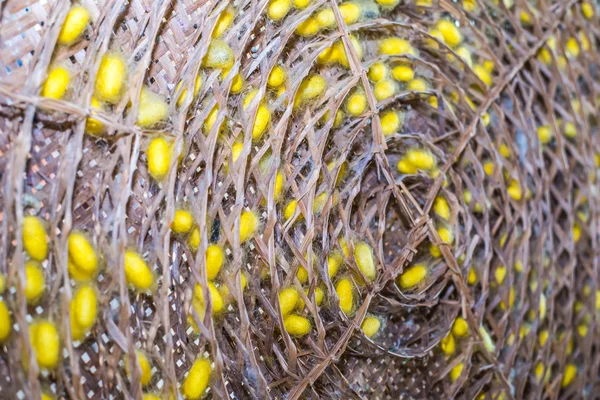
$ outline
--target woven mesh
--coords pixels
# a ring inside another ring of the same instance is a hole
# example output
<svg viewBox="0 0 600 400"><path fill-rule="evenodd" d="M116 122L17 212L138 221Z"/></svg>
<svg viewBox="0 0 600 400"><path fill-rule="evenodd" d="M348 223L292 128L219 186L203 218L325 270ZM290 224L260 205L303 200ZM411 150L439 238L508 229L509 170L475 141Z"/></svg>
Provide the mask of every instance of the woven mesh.
<svg viewBox="0 0 600 400"><path fill-rule="evenodd" d="M346 27L335 1L314 1L305 10L293 10L278 24L265 17L268 1L200 2L182 0L82 1L93 21L81 41L72 46L54 46L70 2L62 1L7 0L0 7L0 221L0 267L9 288L2 296L11 313L13 333L0 349L0 397L35 399L43 391L67 399L141 398L144 392L181 396L180 385L197 356L209 357L213 364L208 398L380 398L595 398L598 391L598 256L597 111L600 26L597 1L403 1L392 9L382 9L379 16ZM99 292L98 321L83 342L71 340L68 310L76 284L67 277L67 236L73 229L87 232L103 261L96 283ZM235 290L225 313L198 318L199 335L189 325L191 292L198 281L207 293L204 252L211 242L225 247L227 259L216 283L234 288L247 275L246 291ZM26 305L22 222L25 215L37 215L47 223L51 252L42 264L48 288L38 306ZM129 70L127 91L120 102L99 113L89 107L100 58L109 51L124 54ZM428 84L426 92L410 92L405 85L392 97L378 102L366 72L375 61L408 62ZM37 367L25 327L41 316L57 324L63 349L58 369L48 372ZM223 80L219 71L201 67L218 15L230 5L236 10L236 19L224 36L237 57L232 72ZM364 285L352 254L334 280L327 275L327 254L339 250L342 237L352 248L361 240L373 247L378 271L376 279ZM281 289L293 285L307 289L305 316L313 323L309 334L299 339L286 333L276 297ZM440 19L456 20L475 64L494 63L489 88L456 52L428 33ZM128 289L123 270L124 249L135 248L153 268L159 284L151 297ZM134 117L142 84L170 100L168 121L152 130L137 128ZM182 158L160 185L149 176L145 148L159 134L169 138ZM267 135L252 143L252 117L242 109L242 97L253 86L265 97L272 116ZM195 217L203 237L196 255L169 227L176 207L187 207ZM400 174L395 167L410 148L427 148L437 159L439 174ZM67 64L73 74L69 91L62 101L38 96L50 65ZM339 27L305 39L293 33L301 22L326 5L334 8ZM319 72L328 82L325 94L304 108L293 109L293 97L304 77ZM365 91L369 109L360 117L348 117L335 129L332 117L357 86ZM356 288L355 314L348 318L339 307L335 286L340 276L351 276ZM154 372L150 385L142 390L138 368L128 377L124 360L135 357L135 348L147 352ZM416 50L414 56L379 56L378 40L392 36L406 38ZM316 57L340 38L349 54L349 67L318 65ZM239 243L239 215L247 209L259 213L262 228L249 242ZM469 323L469 336L456 339L456 351L450 357L439 348L458 315ZM427 265L428 276L415 287L404 291L395 282L398 275L417 262ZM404 124L398 134L383 136L379 115L389 109L402 111ZM289 73L284 96L276 97L266 85L268 74L279 63ZM191 90L197 73L205 80L199 95L176 108L180 82ZM430 243L441 243L437 228L445 223L455 234L451 246L440 244L441 257L430 256ZM226 120L226 134L201 129L213 105L219 104L218 121ZM85 134L85 120L92 112L108 129L101 138ZM369 339L359 329L367 314L382 319L380 333ZM451 213L447 223L431 209L438 195L446 197ZM246 81L241 95L229 94L232 78L239 71ZM285 177L282 200L274 201L274 177L279 170ZM299 200L295 217L286 222L282 212L289 200ZM536 129L548 124L553 140L542 145ZM234 164L231 157L233 141L244 141L243 151ZM561 385L568 364L578 370L570 385ZM350 42L353 34L362 42L364 54L361 59ZM324 192L326 201L321 212L313 210L313 201ZM308 282L302 285L295 275L301 266L308 271ZM327 298L317 307L313 292L323 287ZM480 327L489 333L494 346L484 346ZM274 161L266 171L259 163L269 153ZM582 3L597 11L591 19L582 13ZM453 381L450 371L461 362L464 368ZM576 136L565 134L569 123L575 127ZM546 330L549 339L542 345L539 335ZM573 55L571 38L577 43L578 53ZM467 283L470 270L477 281Z"/></svg>

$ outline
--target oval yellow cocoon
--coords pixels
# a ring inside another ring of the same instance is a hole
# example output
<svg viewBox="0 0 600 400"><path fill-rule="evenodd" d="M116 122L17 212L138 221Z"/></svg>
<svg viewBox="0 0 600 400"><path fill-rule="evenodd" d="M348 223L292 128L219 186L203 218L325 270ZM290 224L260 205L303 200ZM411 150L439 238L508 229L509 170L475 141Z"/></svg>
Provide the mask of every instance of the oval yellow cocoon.
<svg viewBox="0 0 600 400"><path fill-rule="evenodd" d="M94 249L84 234L81 232L74 231L69 235L68 244L68 250L71 261L76 265L78 269L86 272L87 273L92 273L96 271L97 267L97 256Z"/></svg>
<svg viewBox="0 0 600 400"><path fill-rule="evenodd" d="M287 316L284 320L284 326L286 330L289 334L293 336L300 337L305 335L309 333L311 329L311 323L307 318L294 314Z"/></svg>
<svg viewBox="0 0 600 400"><path fill-rule="evenodd" d="M234 20L235 16L235 10L233 7L229 6L221 13L217 21L211 36L215 38L222 36L225 32L232 24Z"/></svg>
<svg viewBox="0 0 600 400"><path fill-rule="evenodd" d="M40 320L30 325L29 332L31 345L36 357L37 363L41 368L52 369L57 365L60 354L60 339L58 333L54 324L45 320Z"/></svg>
<svg viewBox="0 0 600 400"><path fill-rule="evenodd" d="M43 270L40 264L36 261L30 260L25 263L26 284L25 289L25 293L26 299L28 304L33 305L37 303L45 290L45 279Z"/></svg>
<svg viewBox="0 0 600 400"><path fill-rule="evenodd" d="M422 264L416 264L403 272L398 278L398 283L402 289L407 289L415 286L422 282L427 275L427 268Z"/></svg>
<svg viewBox="0 0 600 400"><path fill-rule="evenodd" d="M206 263L207 279L212 280L216 278L223 264L224 258L224 254L222 248L218 245L213 244L207 247L206 254Z"/></svg>
<svg viewBox="0 0 600 400"><path fill-rule="evenodd" d="M0 299L0 342L4 342L9 336L11 331L11 319L9 311L4 301Z"/></svg>
<svg viewBox="0 0 600 400"><path fill-rule="evenodd" d="M561 382L561 387L566 387L570 385L575 378L577 374L577 369L576 365L572 364L567 364L565 368L563 376Z"/></svg>
<svg viewBox="0 0 600 400"><path fill-rule="evenodd" d="M171 224L171 229L176 233L185 233L189 232L192 228L194 221L193 217L190 212L182 209L179 209L175 211L173 220Z"/></svg>
<svg viewBox="0 0 600 400"><path fill-rule="evenodd" d="M381 322L378 317L371 316L367 316L363 321L361 328L366 337L372 338L373 337L378 333L381 326Z"/></svg>
<svg viewBox="0 0 600 400"><path fill-rule="evenodd" d="M260 104L258 108L255 116L254 123L252 131L252 135L254 142L260 139L264 133L270 121L271 115L269 110L264 104Z"/></svg>
<svg viewBox="0 0 600 400"><path fill-rule="evenodd" d="M299 297L298 293L296 289L292 287L281 290L278 296L279 300L279 304L281 312L284 317L292 312L295 308L297 304Z"/></svg>
<svg viewBox="0 0 600 400"><path fill-rule="evenodd" d="M67 90L69 84L70 78L70 73L66 68L62 67L56 67L50 71L46 79L43 84L41 92L41 96L54 99L62 99Z"/></svg>
<svg viewBox="0 0 600 400"><path fill-rule="evenodd" d="M74 315L71 316L76 322L81 329L87 331L94 325L97 317L97 296L94 288L88 285L85 285L80 288L73 297L72 301L74 304Z"/></svg>
<svg viewBox="0 0 600 400"><path fill-rule="evenodd" d="M70 44L76 41L81 35L85 29L89 21L89 13L84 7L78 6L73 6L69 11L63 24L58 39L58 43L63 44Z"/></svg>
<svg viewBox="0 0 600 400"><path fill-rule="evenodd" d="M469 329L467 321L463 318L461 317L457 317L453 324L452 328L452 332L454 336L459 337L464 337L468 335L469 333Z"/></svg>
<svg viewBox="0 0 600 400"><path fill-rule="evenodd" d="M209 281L208 286L210 296L212 304L212 310L214 314L220 313L225 307L223 299L220 292L213 283ZM197 310L198 313L202 318L204 314L204 309L205 303L202 288L203 287L196 283L194 295L195 299L201 304L199 304L202 308L202 310Z"/></svg>
<svg viewBox="0 0 600 400"><path fill-rule="evenodd" d="M276 65L271 71L268 78L267 85L272 88L277 88L281 86L285 81L286 75L285 69L282 66Z"/></svg>
<svg viewBox="0 0 600 400"><path fill-rule="evenodd" d="M260 224L260 221L258 217L254 212L250 211L246 211L241 214L240 219L240 241L241 243L245 242L253 237L257 230Z"/></svg>
<svg viewBox="0 0 600 400"><path fill-rule="evenodd" d="M42 261L47 257L48 251L48 240L44 226L40 218L32 216L28 216L23 219L22 234L23 244L26 251L31 258L38 261Z"/></svg>
<svg viewBox="0 0 600 400"><path fill-rule="evenodd" d="M211 373L211 363L208 359L200 358L193 363L183 384L182 388L182 392L185 398L191 400L199 399L204 393L209 385Z"/></svg>
<svg viewBox="0 0 600 400"><path fill-rule="evenodd" d="M136 124L141 127L146 128L154 126L168 117L168 105L163 97L153 92L146 86L144 86L141 91L139 99L138 115L137 116Z"/></svg>
<svg viewBox="0 0 600 400"><path fill-rule="evenodd" d="M125 252L124 259L124 266L127 283L129 284L138 290L145 291L151 288L154 283L154 276L151 269L140 255L133 251L129 250Z"/></svg>
<svg viewBox="0 0 600 400"><path fill-rule="evenodd" d="M270 19L274 21L279 21L283 19L288 13L291 7L291 0L272 0L269 4L267 12Z"/></svg>
<svg viewBox="0 0 600 400"><path fill-rule="evenodd" d="M218 39L213 39L209 46L207 53L203 61L203 64L205 67L218 69L229 69L233 66L235 57L233 51L229 45L225 41Z"/></svg>
<svg viewBox="0 0 600 400"><path fill-rule="evenodd" d="M156 181L162 181L168 173L172 155L171 148L168 142L162 137L155 137L150 143L146 152L148 163L148 169L150 174Z"/></svg>
<svg viewBox="0 0 600 400"><path fill-rule="evenodd" d="M95 94L98 99L111 103L116 103L120 100L124 90L124 84L127 73L127 70L122 55L110 53L104 56L100 64L95 83Z"/></svg>
<svg viewBox="0 0 600 400"><path fill-rule="evenodd" d="M336 285L336 292L339 298L339 304L341 309L347 316L351 315L353 311L354 301L354 288L352 282L347 278L342 278Z"/></svg>
<svg viewBox="0 0 600 400"><path fill-rule="evenodd" d="M200 231L199 229L196 225L192 230L188 238L187 243L190 248L195 252L199 246L201 238Z"/></svg>
<svg viewBox="0 0 600 400"><path fill-rule="evenodd" d="M85 281L89 280L95 276L96 271L88 272L79 268L69 257L68 262L68 269L70 277L76 281Z"/></svg>
<svg viewBox="0 0 600 400"><path fill-rule="evenodd" d="M90 117L88 117L86 121L86 133L93 135L99 135L104 130L104 126L102 122L97 119ZM92 96L90 106L94 109L98 110L102 110L102 106L96 97Z"/></svg>
<svg viewBox="0 0 600 400"><path fill-rule="evenodd" d="M366 242L361 242L356 244L354 248L354 256L356 263L358 267L365 277L371 281L375 279L377 272L373 252L371 248Z"/></svg>

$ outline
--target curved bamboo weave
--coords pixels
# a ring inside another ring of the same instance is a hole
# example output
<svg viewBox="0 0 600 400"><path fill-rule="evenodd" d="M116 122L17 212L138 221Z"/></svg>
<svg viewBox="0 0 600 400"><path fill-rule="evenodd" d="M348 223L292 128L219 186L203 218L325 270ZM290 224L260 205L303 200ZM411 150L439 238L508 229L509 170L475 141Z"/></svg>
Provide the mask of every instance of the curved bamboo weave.
<svg viewBox="0 0 600 400"><path fill-rule="evenodd" d="M594 398L600 389L597 322L600 309L598 262L598 126L600 26L597 1L404 0L387 7L356 0L363 13L359 21L347 25L336 1L312 0L305 9L293 8L280 23L268 18L269 1L82 0L91 17L82 39L69 47L56 44L70 1L6 0L0 6L0 268L8 288L0 295L10 314L11 334L0 346L0 398L37 399L41 392L64 399L140 398L150 392L164 399L183 398L182 385L195 359L206 358L213 364L207 398L332 398L396 399L401 398ZM68 236L75 231L85 232L98 255L100 273L91 281L98 297L97 320L83 340L73 340L70 304L81 283L69 278ZM45 224L50 251L41 264L47 287L36 305L27 303L23 222L26 215L38 215ZM90 106L97 72L105 54L122 54L128 71L126 91L119 101L100 110ZM220 14L233 10L235 18L222 37L234 51L235 62L229 74L202 65ZM61 350L56 368L41 367L27 327L44 318L57 327ZM409 65L420 83L396 82L391 96L380 96L368 69L377 61L392 66ZM135 124L143 84L169 101L168 118L150 129ZM156 283L150 295L130 289L122 256L128 248L138 252L152 269ZM277 295L288 286L296 288L305 305L292 311L310 322L308 335L289 335ZM173 151L168 175L159 184L148 171L147 148L156 137L166 138ZM224 309L215 313L215 296L209 291L205 252L211 243L225 250L225 263L213 282L223 295ZM50 67L65 65L72 75L66 95L58 100L39 96ZM176 208L190 211L201 234L197 253L190 248L187 237L170 231ZM303 79L319 73L327 82L323 95L299 107L293 103ZM296 34L318 11L332 6L336 24L308 38ZM260 217L260 227L247 242L239 241L240 217L247 210ZM373 251L377 274L370 280L353 254L365 242ZM254 113L264 103L271 114L266 134L253 142ZM391 37L407 39L411 49L398 55L381 55L381 40ZM452 47L437 25L443 19L460 28L461 44ZM287 75L284 93L266 85L275 65L283 66ZM142 387L142 369L126 367L137 360L142 350L152 366L152 379ZM344 63L322 64L319 56L337 43L346 55ZM348 115L348 96L363 92L367 108L357 116ZM417 150L415 157L432 157L435 166L410 167L396 167ZM396 111L401 127L385 136L384 112ZM86 135L86 118L92 115L106 128L100 136ZM196 283L207 300L205 317L192 307ZM190 93L198 75L204 83L196 96L176 103L186 87ZM369 316L382 324L371 338L361 328ZM328 274L328 256L339 256L338 274ZM240 94L230 93L238 72L245 82ZM422 279L405 273L414 265L425 267ZM203 126L217 105L216 122L206 133ZM341 280L350 280L353 299L339 289ZM243 97L253 88L259 91L247 109ZM283 217L289 202L298 201L292 218ZM459 316L468 328L464 335L454 325ZM317 306L316 289L324 293L324 300ZM234 163L231 149L238 143L238 154ZM341 124L331 117L343 110Z"/></svg>

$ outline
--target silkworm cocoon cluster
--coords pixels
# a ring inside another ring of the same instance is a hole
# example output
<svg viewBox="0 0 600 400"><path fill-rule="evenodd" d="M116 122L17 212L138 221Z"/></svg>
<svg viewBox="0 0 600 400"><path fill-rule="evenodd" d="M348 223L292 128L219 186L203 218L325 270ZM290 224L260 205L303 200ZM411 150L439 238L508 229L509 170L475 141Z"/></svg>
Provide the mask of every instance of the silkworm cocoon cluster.
<svg viewBox="0 0 600 400"><path fill-rule="evenodd" d="M415 264L407 269L398 277L397 282L401 289L408 289L416 286L424 280L427 275L428 271L424 264Z"/></svg>
<svg viewBox="0 0 600 400"><path fill-rule="evenodd" d="M460 338L462 337L466 337L469 333L469 329L467 321L463 318L461 317L457 317L454 322L452 327L452 331L453 335Z"/></svg>
<svg viewBox="0 0 600 400"><path fill-rule="evenodd" d="M131 250L127 250L124 255L124 266L126 279L127 283L135 289L142 292L147 291L153 287L154 283L154 274L144 259L137 253Z"/></svg>
<svg viewBox="0 0 600 400"><path fill-rule="evenodd" d="M235 58L233 51L229 45L222 40L218 39L213 39L210 44L206 55L203 61L203 66L205 67L217 69L229 69L233 66Z"/></svg>
<svg viewBox="0 0 600 400"><path fill-rule="evenodd" d="M83 6L72 6L67 14L58 37L58 43L66 45L73 43L80 38L86 27L89 21L89 13Z"/></svg>
<svg viewBox="0 0 600 400"><path fill-rule="evenodd" d="M381 327L381 320L374 316L367 316L363 321L361 328L366 337L372 338L375 337L378 333Z"/></svg>
<svg viewBox="0 0 600 400"><path fill-rule="evenodd" d="M77 290L71 301L70 308L70 321L72 338L75 340L81 340L85 335L94 325L97 317L97 296L93 287L89 285L84 285Z"/></svg>
<svg viewBox="0 0 600 400"><path fill-rule="evenodd" d="M0 300L0 343L6 341L10 334L12 325L9 311L4 300Z"/></svg>
<svg viewBox="0 0 600 400"><path fill-rule="evenodd" d="M371 81L377 82L389 76L390 72L388 65L382 62L375 62L369 67L368 76Z"/></svg>
<svg viewBox="0 0 600 400"><path fill-rule="evenodd" d="M346 101L346 110L350 115L354 116L358 116L362 115L365 111L367 107L367 99L365 94L363 90L356 90L350 95Z"/></svg>
<svg viewBox="0 0 600 400"><path fill-rule="evenodd" d="M300 85L296 94L294 101L294 108L296 108L311 101L316 99L322 95L325 91L327 85L325 79L318 74L314 74L304 79Z"/></svg>
<svg viewBox="0 0 600 400"><path fill-rule="evenodd" d="M136 123L139 126L145 128L152 127L164 120L168 117L168 105L163 97L153 92L145 85L140 92L138 112Z"/></svg>
<svg viewBox="0 0 600 400"><path fill-rule="evenodd" d="M139 368L141 373L140 378L140 382L143 387L148 385L152 378L152 367L146 353L140 350L135 350L138 368ZM127 375L131 380L132 375L132 371L129 367L129 356L125 354L125 367Z"/></svg>
<svg viewBox="0 0 600 400"><path fill-rule="evenodd" d="M391 72L392 77L396 80L402 82L408 82L414 79L415 74L414 71L410 65L398 65L393 68Z"/></svg>
<svg viewBox="0 0 600 400"><path fill-rule="evenodd" d="M206 254L206 263L207 279L211 280L215 279L219 272L223 264L224 260L224 254L222 249L219 245L213 244L207 247Z"/></svg>
<svg viewBox="0 0 600 400"><path fill-rule="evenodd" d="M217 38L223 35L232 25L235 18L235 8L229 5L225 10L221 12L212 33L212 38Z"/></svg>
<svg viewBox="0 0 600 400"><path fill-rule="evenodd" d="M393 134L398 132L401 127L403 122L401 114L396 111L390 110L382 113L380 119L382 130L383 136L389 136Z"/></svg>
<svg viewBox="0 0 600 400"><path fill-rule="evenodd" d="M127 74L127 69L123 58L120 54L114 53L107 53L103 58L100 64L95 83L95 96L100 100L112 103L117 103L121 98L125 88L125 82Z"/></svg>
<svg viewBox="0 0 600 400"><path fill-rule="evenodd" d="M198 93L202 86L202 76L199 71L195 81L193 93L193 97L196 97L197 93ZM184 88L181 92L177 100L176 104L179 108L180 107L182 106L185 99L186 99L187 93L188 92L187 88ZM183 85L183 81L181 81L177 86L175 92L179 91L182 85Z"/></svg>
<svg viewBox="0 0 600 400"><path fill-rule="evenodd" d="M189 211L182 209L177 209L175 211L173 220L171 224L171 230L176 233L181 234L189 232L192 228L194 224L194 220L193 217Z"/></svg>
<svg viewBox="0 0 600 400"><path fill-rule="evenodd" d="M46 79L43 84L41 91L41 96L54 99L62 99L66 93L70 80L70 73L68 69L61 66L57 66L50 70Z"/></svg>
<svg viewBox="0 0 600 400"><path fill-rule="evenodd" d="M464 363L461 362L454 367L452 369L450 372L450 377L452 382L456 381L461 375L464 367Z"/></svg>
<svg viewBox="0 0 600 400"><path fill-rule="evenodd" d="M301 337L309 333L311 329L311 325L310 321L306 318L295 314L291 314L284 318L284 327L288 333L292 336Z"/></svg>
<svg viewBox="0 0 600 400"><path fill-rule="evenodd" d="M444 353L448 356L452 355L455 353L456 349L456 345L454 337L450 332L446 337L441 340L440 345L441 348Z"/></svg>
<svg viewBox="0 0 600 400"><path fill-rule="evenodd" d="M295 309L299 299L299 295L296 289L292 287L284 289L280 291L278 296L279 300L279 305L281 312L284 317L291 313Z"/></svg>
<svg viewBox="0 0 600 400"><path fill-rule="evenodd" d="M415 55L416 53L412 46L407 40L401 38L393 37L380 40L378 44L378 50L379 54L384 55L401 55L406 54L411 55Z"/></svg>
<svg viewBox="0 0 600 400"><path fill-rule="evenodd" d="M55 325L51 322L46 320L38 320L30 325L29 330L29 337L32 349L35 355L39 367L47 369L52 369L57 366L60 355L60 340L58 332Z"/></svg>
<svg viewBox="0 0 600 400"><path fill-rule="evenodd" d="M32 216L28 216L23 219L22 230L22 235L23 245L28 255L33 259L38 261L42 261L47 257L48 251L48 240L43 222L40 218Z"/></svg>
<svg viewBox="0 0 600 400"><path fill-rule="evenodd" d="M151 140L146 153L149 174L158 182L162 181L168 173L171 162L172 152L172 147L163 136L158 136Z"/></svg>
<svg viewBox="0 0 600 400"><path fill-rule="evenodd" d="M260 221L258 216L255 212L249 211L244 211L240 217L240 241L241 243L245 242L253 237L256 233L260 225Z"/></svg>
<svg viewBox="0 0 600 400"><path fill-rule="evenodd" d="M337 283L335 289L339 299L339 305L342 311L348 316L352 316L354 309L354 292L355 290L353 284L350 279L346 278L341 278Z"/></svg>
<svg viewBox="0 0 600 400"><path fill-rule="evenodd" d="M26 277L25 290L25 296L28 304L33 305L37 304L45 290L46 284L43 270L41 266L37 261L30 260L25 263L25 273Z"/></svg>
<svg viewBox="0 0 600 400"><path fill-rule="evenodd" d="M196 400L201 398L209 385L211 376L211 362L205 358L198 358L192 365L182 385L182 393L185 398L189 400Z"/></svg>
<svg viewBox="0 0 600 400"><path fill-rule="evenodd" d="M271 0L268 6L267 13L270 19L274 21L279 21L283 19L288 13L291 8L291 0Z"/></svg>
<svg viewBox="0 0 600 400"><path fill-rule="evenodd" d="M69 235L68 246L69 260L81 274L91 277L95 275L98 267L98 258L96 252L86 236L86 235L81 232L75 231Z"/></svg>
<svg viewBox="0 0 600 400"><path fill-rule="evenodd" d="M375 261L372 248L368 244L364 242L360 242L354 246L354 258L357 265L359 269L362 273L369 281L373 281L375 279L377 272Z"/></svg>

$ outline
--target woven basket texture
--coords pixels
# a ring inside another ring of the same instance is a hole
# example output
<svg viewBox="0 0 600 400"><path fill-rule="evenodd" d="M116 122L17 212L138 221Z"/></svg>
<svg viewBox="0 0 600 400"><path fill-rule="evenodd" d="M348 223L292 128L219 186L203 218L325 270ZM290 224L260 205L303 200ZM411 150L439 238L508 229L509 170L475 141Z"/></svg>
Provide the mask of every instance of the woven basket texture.
<svg viewBox="0 0 600 400"><path fill-rule="evenodd" d="M165 399L183 399L182 385L194 360L203 356L213 363L206 399L553 399L598 398L600 391L598 192L598 110L600 98L600 7L597 0L458 0L402 0L352 24L345 24L337 1L314 0L304 9L292 8L281 22L268 19L269 0L202 1L182 0L81 0L91 19L80 41L66 47L56 42L71 3L65 0L4 0L0 5L0 266L7 288L1 295L11 315L11 334L0 348L0 399L38 399L42 391L59 399L140 399L148 392ZM72 231L84 231L99 256L101 268L93 283L98 295L97 322L82 341L72 340L69 305L79 284L68 276L68 237ZM39 216L46 226L50 251L42 266L47 288L36 306L26 303L22 224L27 215ZM128 69L123 99L100 110L90 107L96 73L104 54L121 54ZM226 261L214 284L233 288L224 310L198 315L190 305L196 283L209 298L205 251L211 243L223 247ZM417 90L400 81L393 96L379 100L367 71L374 62L410 66L427 85ZM48 370L38 366L27 327L42 318L57 326L61 350L57 368ZM229 74L202 66L219 14L233 8L236 18L222 37L232 49L236 60ZM294 311L311 321L310 333L298 338L285 330L277 294L286 287L296 287L307 307ZM152 269L157 283L151 294L132 291L125 277L123 255L128 248L137 251ZM149 129L137 126L135 117L143 84L168 101L169 118ZM157 137L167 138L174 151L168 175L159 183L149 175L147 155L148 144ZM63 99L42 98L39 90L53 65L67 65L72 76ZM202 235L197 253L170 226L178 207L191 212ZM251 138L257 101L244 110L242 99L253 87L272 113L267 131L259 141ZM325 7L332 8L338 25L308 38L296 34L297 26ZM473 64L431 32L442 19L458 26ZM314 73L327 81L323 95L299 108L292 104L300 83ZM437 166L431 172L400 173L396 165L416 148L433 157ZM378 273L369 281L358 267L353 251L361 241L372 247ZM380 55L379 42L389 36L407 39L415 51L402 55ZM239 241L240 215L250 210L260 217L260 227L248 242ZM319 63L317 57L334 43L343 43L348 65ZM137 359L136 350L144 351L152 365L152 380L142 388L140 368L125 368ZM353 282L352 312L342 312L336 287L342 278ZM426 266L427 275L414 286L401 287L397 278L416 264ZM276 64L284 67L287 77L282 95L266 85L269 74ZM395 109L403 122L397 132L384 136L380 115ZM454 351L443 351L457 316L468 322L468 335L454 338ZM349 116L347 98L358 90L367 98L366 110L358 116ZM350 249L334 278L327 273L329 255L342 252L342 242ZM100 137L86 134L86 119L92 115L106 127ZM176 105L183 88L192 89L197 75L203 81L199 94ZM369 338L360 327L369 315L382 322L378 332ZM202 130L215 104L224 129ZM237 72L245 80L240 94L229 92ZM292 200L299 202L292 218L285 220L284 210ZM276 199L276 173L284 176L282 195ZM440 196L448 203L448 216L436 212ZM453 241L442 243L440 227L452 231ZM231 147L241 141L244 147L234 163ZM549 128L550 141L539 139L541 126ZM315 289L323 289L326 298L317 306ZM338 109L345 112L340 126L332 119ZM353 47L354 38L361 42L362 52Z"/></svg>

